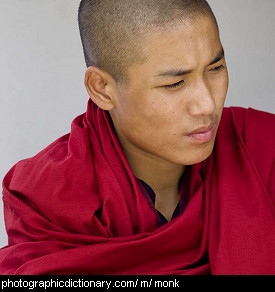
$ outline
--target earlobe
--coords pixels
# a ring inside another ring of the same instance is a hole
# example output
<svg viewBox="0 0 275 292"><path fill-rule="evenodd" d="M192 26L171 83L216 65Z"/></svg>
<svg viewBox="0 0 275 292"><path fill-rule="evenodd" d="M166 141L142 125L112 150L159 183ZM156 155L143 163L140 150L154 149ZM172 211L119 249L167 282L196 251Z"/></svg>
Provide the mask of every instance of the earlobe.
<svg viewBox="0 0 275 292"><path fill-rule="evenodd" d="M85 76L85 86L88 93L93 102L99 107L104 110L108 111L113 109L114 105L113 98L108 89L111 82L110 77L107 73L94 66L90 66L86 71Z"/></svg>

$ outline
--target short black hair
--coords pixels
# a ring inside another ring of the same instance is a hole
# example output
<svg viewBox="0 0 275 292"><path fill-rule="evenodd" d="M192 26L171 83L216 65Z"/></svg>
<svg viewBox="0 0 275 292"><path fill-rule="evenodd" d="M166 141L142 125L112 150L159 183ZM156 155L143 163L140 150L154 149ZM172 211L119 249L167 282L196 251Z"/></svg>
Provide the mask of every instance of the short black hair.
<svg viewBox="0 0 275 292"><path fill-rule="evenodd" d="M206 15L210 15L217 25L217 21L212 10L206 0L82 0L79 7L78 18L79 28L87 67L91 66L95 66L109 73L118 82L127 82L127 67L134 64L141 63L146 60L141 48L142 41L145 33L149 33L154 28L168 28L185 19L193 20L197 16Z"/></svg>

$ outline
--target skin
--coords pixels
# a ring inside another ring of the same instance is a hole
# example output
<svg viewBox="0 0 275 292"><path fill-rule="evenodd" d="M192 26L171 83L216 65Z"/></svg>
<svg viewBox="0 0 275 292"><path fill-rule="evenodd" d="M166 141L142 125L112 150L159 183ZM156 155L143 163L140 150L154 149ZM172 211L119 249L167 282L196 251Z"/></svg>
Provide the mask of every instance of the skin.
<svg viewBox="0 0 275 292"><path fill-rule="evenodd" d="M192 22L184 22L169 30L161 29L151 32L150 38L146 38L142 45L148 59L142 64L134 65L129 68L129 81L127 85L119 84L107 73L95 67L88 67L85 78L85 85L92 100L101 108L109 111L118 137L129 164L135 176L149 184L156 194L156 207L169 221L179 200L178 184L186 166L202 162L210 156L214 147L215 137L211 141L204 143L195 141L188 135L195 130L215 122L215 136L217 132L221 118L228 87L228 75L225 58L212 64L223 48L220 39L218 29L211 17L201 16ZM179 76L166 76L156 77L159 73L171 69L192 71L187 74ZM177 83L175 88L166 87Z"/></svg>

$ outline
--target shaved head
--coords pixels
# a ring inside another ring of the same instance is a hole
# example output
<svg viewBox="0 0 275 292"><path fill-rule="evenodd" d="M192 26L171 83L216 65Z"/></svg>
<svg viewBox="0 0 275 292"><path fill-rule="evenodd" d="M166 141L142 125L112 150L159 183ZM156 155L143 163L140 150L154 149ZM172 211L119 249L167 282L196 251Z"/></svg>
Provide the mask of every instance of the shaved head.
<svg viewBox="0 0 275 292"><path fill-rule="evenodd" d="M164 29L166 30L186 21L193 21L199 16L209 16L217 23L216 19L207 1L203 0L101 0L82 0L79 7L78 21L85 59L87 67L91 66L95 66L108 73L118 82L127 83L127 69L132 65L143 63L146 59L146 53L143 46L145 40L150 40L150 33L154 30Z"/></svg>

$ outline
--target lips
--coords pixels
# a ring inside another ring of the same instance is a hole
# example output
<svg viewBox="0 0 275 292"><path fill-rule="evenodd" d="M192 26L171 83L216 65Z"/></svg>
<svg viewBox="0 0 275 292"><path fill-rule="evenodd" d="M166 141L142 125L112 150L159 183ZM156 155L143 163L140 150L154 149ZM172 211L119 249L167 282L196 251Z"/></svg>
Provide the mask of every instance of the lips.
<svg viewBox="0 0 275 292"><path fill-rule="evenodd" d="M213 128L215 127L216 123L213 123L208 126L199 128L190 133L189 135L198 134L202 133L201 134L208 132Z"/></svg>
<svg viewBox="0 0 275 292"><path fill-rule="evenodd" d="M212 141L215 135L215 129L216 123L212 123L212 124L206 127L202 127L195 130L188 135L193 141L201 143L204 143Z"/></svg>

